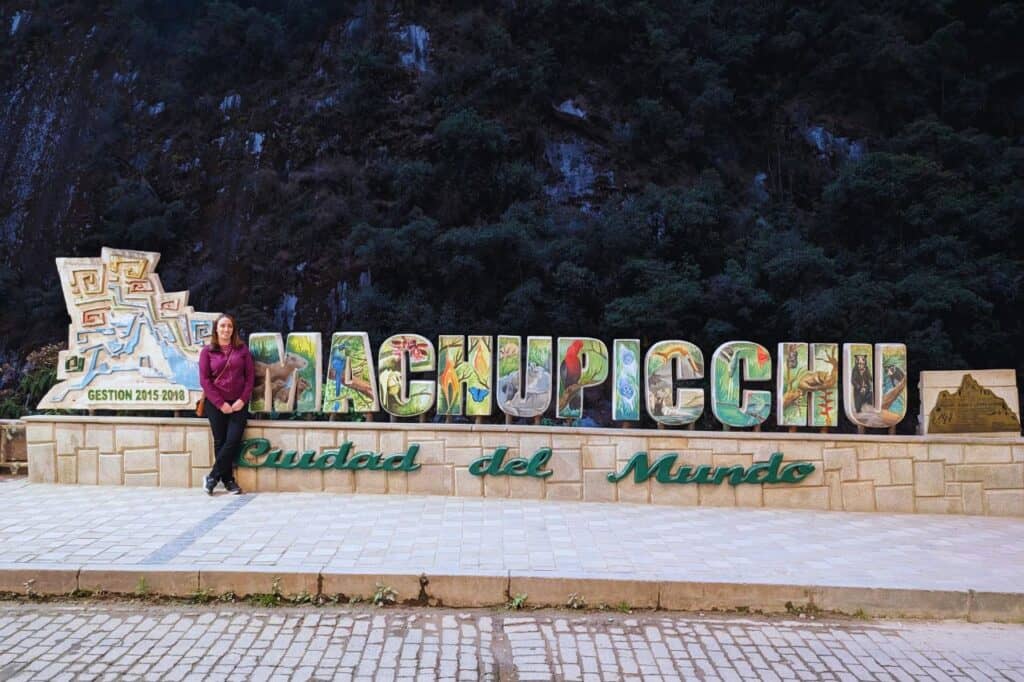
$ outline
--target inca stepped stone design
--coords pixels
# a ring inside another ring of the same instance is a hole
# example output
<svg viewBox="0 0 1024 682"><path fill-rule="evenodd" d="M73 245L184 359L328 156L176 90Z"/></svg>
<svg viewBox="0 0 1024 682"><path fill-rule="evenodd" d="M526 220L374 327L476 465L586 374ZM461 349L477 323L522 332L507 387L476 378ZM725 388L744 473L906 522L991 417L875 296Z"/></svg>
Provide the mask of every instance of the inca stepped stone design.
<svg viewBox="0 0 1024 682"><path fill-rule="evenodd" d="M274 448L321 453L350 441L353 451L400 453L417 443L416 471L322 470L239 468L238 479L244 488L255 491L317 491L343 493L420 494L637 503L682 506L724 506L919 513L948 513L1024 517L1024 440L1019 435L991 438L969 436L869 436L771 433L673 432L636 429L573 429L523 426L267 421L250 420L246 438L266 438ZM208 425L199 419L100 418L36 415L25 419L30 479L34 481L79 484L199 487L211 464L212 446ZM631 476L612 484L606 476L620 470L640 450L654 459L675 452L681 465L748 468L780 451L787 462L810 462L815 471L799 484L749 485L663 485L652 478L638 485ZM508 457L530 457L542 448L551 448L548 478L471 475L469 465L501 446L509 448Z"/></svg>
<svg viewBox="0 0 1024 682"><path fill-rule="evenodd" d="M134 409L182 409L194 404L200 395L198 367L199 352L211 335L217 314L196 312L188 304L188 291L165 292L156 270L160 253L104 248L100 258L56 258L61 287L71 320L68 333L68 350L60 352L57 369L58 382L39 403L39 409L89 409L93 408Z"/></svg>

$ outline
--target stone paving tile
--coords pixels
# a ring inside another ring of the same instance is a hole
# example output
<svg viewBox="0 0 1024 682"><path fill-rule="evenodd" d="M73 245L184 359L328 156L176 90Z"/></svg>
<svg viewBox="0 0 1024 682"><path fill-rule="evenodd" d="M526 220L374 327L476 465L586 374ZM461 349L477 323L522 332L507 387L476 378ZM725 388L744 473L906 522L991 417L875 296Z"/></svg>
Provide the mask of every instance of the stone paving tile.
<svg viewBox="0 0 1024 682"><path fill-rule="evenodd" d="M1024 626L992 627L950 623L868 624L683 618L678 616L588 617L543 616L507 617L501 621L511 645L513 662L521 679L602 680L750 679L765 680L803 679L814 680L970 679L1017 680L1024 676Z"/></svg>
<svg viewBox="0 0 1024 682"><path fill-rule="evenodd" d="M256 567L336 572L495 574L512 571L520 575L797 584L1018 592L1024 588L1024 519L972 516L863 514L834 512L662 507L518 500L486 500L449 497L267 493L246 496L246 505L229 509L239 498L222 494L209 498L197 490L47 485L0 481L0 564L139 565L239 568Z"/></svg>
<svg viewBox="0 0 1024 682"><path fill-rule="evenodd" d="M117 603L61 604L0 603L0 679L9 680L524 680L869 680L1024 680L1024 625L1000 626L955 623L762 620L664 615L548 612L522 613L410 609L313 608L263 609L239 605L203 606L155 606Z"/></svg>

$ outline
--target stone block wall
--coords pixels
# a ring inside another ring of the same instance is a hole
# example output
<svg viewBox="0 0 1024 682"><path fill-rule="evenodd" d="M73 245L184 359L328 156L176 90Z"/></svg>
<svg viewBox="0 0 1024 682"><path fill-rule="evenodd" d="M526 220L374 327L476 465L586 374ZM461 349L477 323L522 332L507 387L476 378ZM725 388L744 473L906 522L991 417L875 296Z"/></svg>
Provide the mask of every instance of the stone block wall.
<svg viewBox="0 0 1024 682"><path fill-rule="evenodd" d="M525 426L259 421L251 421L245 437L265 437L275 449L321 452L352 441L354 451L403 452L412 442L420 445L416 460L422 467L413 472L240 468L237 477L243 488L254 491L319 491L339 493L413 494L634 503L682 506L726 506L918 513L950 513L1024 517L1024 439L1014 437L846 435L617 429L579 429ZM31 481L82 484L199 487L212 462L212 441L205 421L195 419L48 417L25 418ZM662 484L652 479L637 485L630 476L613 485L605 476L621 469L637 451L648 451L651 461L671 451L679 454L678 465L745 466L768 459L774 451L782 452L786 462L805 461L815 464L815 471L799 484L731 485ZM469 463L500 446L509 447L508 457L529 457L540 448L552 448L548 478L470 475Z"/></svg>
<svg viewBox="0 0 1024 682"><path fill-rule="evenodd" d="M24 473L27 465L27 457L24 424L16 420L0 420L0 473Z"/></svg>

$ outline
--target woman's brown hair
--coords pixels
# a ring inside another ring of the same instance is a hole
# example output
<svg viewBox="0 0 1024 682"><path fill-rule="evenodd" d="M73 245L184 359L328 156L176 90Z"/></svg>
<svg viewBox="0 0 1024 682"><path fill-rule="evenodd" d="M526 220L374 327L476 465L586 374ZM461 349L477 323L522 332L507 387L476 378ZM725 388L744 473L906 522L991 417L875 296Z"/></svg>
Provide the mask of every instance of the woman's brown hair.
<svg viewBox="0 0 1024 682"><path fill-rule="evenodd" d="M221 314L216 320L213 326L213 330L210 341L211 350L222 351L218 340L217 327L220 321L227 318L232 324L232 329L231 346L238 349L242 344L237 323L234 317L228 314Z"/></svg>

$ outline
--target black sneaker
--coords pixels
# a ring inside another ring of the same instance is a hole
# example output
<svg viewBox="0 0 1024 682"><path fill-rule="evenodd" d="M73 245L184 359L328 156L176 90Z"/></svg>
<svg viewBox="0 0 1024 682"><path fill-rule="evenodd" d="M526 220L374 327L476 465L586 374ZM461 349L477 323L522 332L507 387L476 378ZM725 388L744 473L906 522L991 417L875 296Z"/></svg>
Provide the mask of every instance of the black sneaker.
<svg viewBox="0 0 1024 682"><path fill-rule="evenodd" d="M244 493L236 482L232 480L223 484L228 493L234 495L241 495Z"/></svg>
<svg viewBox="0 0 1024 682"><path fill-rule="evenodd" d="M208 496L212 496L214 490L216 486L216 482L211 476L207 475L204 478L204 487L205 491Z"/></svg>

